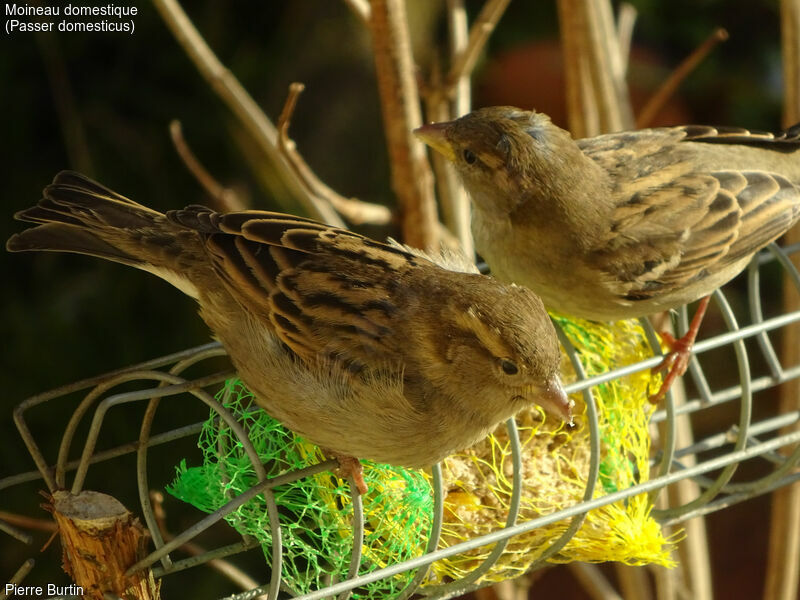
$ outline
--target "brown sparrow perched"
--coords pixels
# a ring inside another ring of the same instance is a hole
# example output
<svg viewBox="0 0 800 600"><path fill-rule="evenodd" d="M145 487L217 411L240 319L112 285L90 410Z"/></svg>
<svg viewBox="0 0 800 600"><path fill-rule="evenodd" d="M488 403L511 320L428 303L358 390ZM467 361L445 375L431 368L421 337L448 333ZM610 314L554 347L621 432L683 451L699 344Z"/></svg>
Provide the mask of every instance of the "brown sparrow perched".
<svg viewBox="0 0 800 600"><path fill-rule="evenodd" d="M257 210L220 214L198 205L162 214L132 201L79 174L67 171L58 174L37 205L16 214L17 219L39 224L8 239L8 251L47 250L87 254L133 266L157 274L199 302L201 316L224 346L243 380L266 411L293 430L355 465L359 489L366 491L353 456L408 467L425 467L476 442L501 422L534 402L569 421L572 405L559 380L560 354L555 331L539 298L526 288L504 284L476 273L443 268L419 254L299 217Z"/></svg>
<svg viewBox="0 0 800 600"><path fill-rule="evenodd" d="M461 177L473 204L472 229L477 249L498 279L525 285L541 296L548 309L593 320L619 320L656 313L704 298L685 339L664 338L673 351L660 368L672 367L654 401L662 398L673 379L683 373L710 293L742 271L754 253L787 231L800 217L800 132L796 127L777 135L734 128L679 126L616 133L575 140L543 114L511 107L486 107L452 121L426 125L415 130L418 137L450 160Z"/></svg>

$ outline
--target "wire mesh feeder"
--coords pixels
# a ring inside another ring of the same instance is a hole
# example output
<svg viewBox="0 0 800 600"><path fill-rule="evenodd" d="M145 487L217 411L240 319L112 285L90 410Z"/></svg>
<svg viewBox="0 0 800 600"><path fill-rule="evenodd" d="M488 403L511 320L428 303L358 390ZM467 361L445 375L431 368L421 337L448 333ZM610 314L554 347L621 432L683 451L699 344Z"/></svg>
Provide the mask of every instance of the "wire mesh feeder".
<svg viewBox="0 0 800 600"><path fill-rule="evenodd" d="M769 336L800 320L800 310L765 318L761 301L770 297L760 284L760 274L767 268L774 279L783 274L800 292L800 275L788 258L800 245L780 249L774 245L753 259L746 275L747 298L734 308L719 290L713 299L727 331L696 343L689 370L690 399L678 405L669 393L664 408L651 416L644 399L650 382L649 369L660 362L658 339L647 319L608 326L646 350L632 365L613 361L594 365L585 341L575 344L583 329L579 322L555 318L574 378L567 392L581 395L586 406L577 429L583 436L566 462L564 448L578 438L534 411L508 423L480 448L433 467L429 474L367 464L365 475L371 493L363 498L329 472L336 465L313 447L248 406L246 393L226 370L190 379L182 375L225 353L218 344L208 344L25 399L14 412L15 422L38 469L0 479L0 490L42 479L50 490L82 491L90 465L135 453L137 484L142 514L156 549L130 569L151 568L156 578L261 547L271 564L267 584L229 598L243 600L265 594L277 599L279 592L299 598L396 597L425 596L445 599L552 561L599 560L668 564L671 540L660 537L659 525L673 525L771 491L800 479L800 430L789 428L800 420L800 410L753 420L753 396L800 376L800 365L781 365ZM177 479L167 486L172 493L210 512L193 526L165 541L150 502L150 488L163 489L166 482L150 482L147 456L158 446L199 436L208 460L200 467L179 466ZM66 427L54 463L44 457L26 421L29 411L79 393L83 396ZM189 393L210 407L211 419L158 433L151 432L160 399ZM138 441L98 451L98 434L115 406L146 401ZM240 532L242 541L176 561L169 554L224 519ZM676 433L682 420L713 411L716 432L679 448ZM683 479L693 479L699 491L691 501L661 509L651 508L662 488ZM724 353L734 354L738 383L711 386L721 363L731 377ZM750 481L732 481L739 464L756 458L763 473ZM94 410L79 459L70 460L70 449L90 408ZM550 469L565 497L545 504L555 488L544 489L539 474ZM720 409L739 399L738 419L720 421ZM634 432L616 455L608 437ZM650 454L647 421L658 440L658 452ZM637 546L627 554L613 548L612 535L621 535L621 547ZM607 340L603 333L588 340L602 353ZM633 413L637 426L614 430ZM328 553L318 562L311 552L322 544ZM1 522L3 530L23 540L26 535ZM615 398L634 398L638 403L612 406ZM685 307L680 311L678 327L685 329L688 321ZM139 389L115 393L116 387L133 382ZM31 568L26 562L14 580L19 582ZM254 518L258 529L240 526ZM474 496L482 485L487 496ZM75 470L70 487L66 473ZM615 505L628 513L610 512ZM208 480L222 483L212 490Z"/></svg>

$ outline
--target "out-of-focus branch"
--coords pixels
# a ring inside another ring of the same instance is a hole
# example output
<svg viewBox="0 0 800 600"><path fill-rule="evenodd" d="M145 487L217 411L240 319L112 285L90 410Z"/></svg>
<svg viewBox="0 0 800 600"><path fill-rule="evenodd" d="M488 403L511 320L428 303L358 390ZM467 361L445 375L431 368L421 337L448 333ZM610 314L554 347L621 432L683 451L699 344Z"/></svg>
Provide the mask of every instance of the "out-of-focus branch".
<svg viewBox="0 0 800 600"><path fill-rule="evenodd" d="M465 255L471 258L474 254L474 246L470 228L471 210L469 199L451 164L438 153L433 153L432 157L444 222L457 239ZM471 105L470 72L463 72L452 88L452 99L448 99L448 94L442 92L442 83L440 74L437 69L432 87L437 93L426 96L426 114L431 121L442 121L457 117L469 112ZM462 0L448 0L446 5L449 36L449 50L451 66L455 63L456 57L463 55L469 43L469 32L466 11Z"/></svg>
<svg viewBox="0 0 800 600"><path fill-rule="evenodd" d="M289 93L277 123L279 150L294 174L304 187L306 193L317 198L321 201L329 203L350 222L356 224L368 223L381 225L389 223L391 219L391 212L386 206L364 202L354 198L346 198L337 193L321 181L311 169L296 149L296 145L288 136L288 131L297 100L304 87L303 83L295 83L290 84Z"/></svg>
<svg viewBox="0 0 800 600"><path fill-rule="evenodd" d="M567 565L571 573L580 583L591 599L596 600L622 600L622 597L615 591L613 587L597 566L593 564L578 562L572 562Z"/></svg>
<svg viewBox="0 0 800 600"><path fill-rule="evenodd" d="M376 72L392 175L392 187L399 200L403 241L410 245L426 249L436 248L439 240L439 226L433 190L433 180L423 144L413 137L412 130L422 124L420 103L410 42L404 0L371 0L371 10L370 27L376 67Z"/></svg>
<svg viewBox="0 0 800 600"><path fill-rule="evenodd" d="M600 123L603 133L633 128L634 122L630 101L620 49L614 23L610 0L589 0L586 5L589 40L588 49L589 69L598 104Z"/></svg>
<svg viewBox="0 0 800 600"><path fill-rule="evenodd" d="M92 173L92 162L84 127L70 81L63 53L58 46L58 37L48 33L36 32L35 37L40 51L52 94L52 98L58 117L64 145L69 161L73 168L84 173Z"/></svg>
<svg viewBox="0 0 800 600"><path fill-rule="evenodd" d="M27 529L52 532L57 531L57 527L55 523L52 519L39 519L5 511L0 511L0 520L16 527Z"/></svg>
<svg viewBox="0 0 800 600"><path fill-rule="evenodd" d="M717 28L675 69L648 101L641 111L637 118L637 127L647 127L685 79L709 53L716 45L728 39L728 32L723 28Z"/></svg>
<svg viewBox="0 0 800 600"><path fill-rule="evenodd" d="M366 25L368 25L370 18L370 7L367 0L344 0L345 3L360 20Z"/></svg>
<svg viewBox="0 0 800 600"><path fill-rule="evenodd" d="M218 59L189 19L177 0L153 0L157 9L179 43L217 95L225 102L276 168L285 185L313 217L336 226L344 226L342 220L330 205L306 194L301 184L285 163L277 147L277 131L272 123L236 78Z"/></svg>
<svg viewBox="0 0 800 600"><path fill-rule="evenodd" d="M570 128L577 138L630 128L634 125L625 76L626 67L621 52L609 0L559 0L559 15L564 54L567 84L567 96Z"/></svg>
<svg viewBox="0 0 800 600"><path fill-rule="evenodd" d="M574 138L582 138L600 133L599 119L594 91L589 74L586 46L588 42L585 33L587 28L585 11L581 7L582 0L557 0L562 50L564 61L566 93L566 104L569 128Z"/></svg>
<svg viewBox="0 0 800 600"><path fill-rule="evenodd" d="M183 136L182 127L179 120L175 119L170 122L169 130L171 138L176 151L189 171L206 191L212 201L212 208L221 212L231 212L245 209L246 207L238 196L230 189L223 186L207 171L194 154Z"/></svg>
<svg viewBox="0 0 800 600"><path fill-rule="evenodd" d="M795 600L798 596L800 561L800 482L775 491L773 496L764 598L779 600ZM788 127L800 121L800 0L781 0L781 24L782 66L784 85L783 127ZM800 364L800 328L796 325L786 330L782 344L782 364L787 365ZM796 379L784 383L781 387L779 411L783 414L800 409L800 380ZM789 276L784 276L783 310L785 314L800 309L800 297ZM785 243L790 244L800 242L800 227L796 226L785 235ZM800 425L796 424L779 432L785 435L797 429ZM800 261L794 260L795 266L800 267ZM783 452L791 452L790 447Z"/></svg>
<svg viewBox="0 0 800 600"><path fill-rule="evenodd" d="M627 73L629 61L631 44L635 22L637 17L637 10L633 5L627 2L623 2L619 7L618 12L616 31L620 57L623 67L623 73Z"/></svg>
<svg viewBox="0 0 800 600"><path fill-rule="evenodd" d="M445 88L450 94L464 77L469 77L489 37L507 8L510 0L487 0L476 20L470 29L468 41L464 47L460 49L453 59L450 70L444 82ZM466 16L463 23L466 24Z"/></svg>

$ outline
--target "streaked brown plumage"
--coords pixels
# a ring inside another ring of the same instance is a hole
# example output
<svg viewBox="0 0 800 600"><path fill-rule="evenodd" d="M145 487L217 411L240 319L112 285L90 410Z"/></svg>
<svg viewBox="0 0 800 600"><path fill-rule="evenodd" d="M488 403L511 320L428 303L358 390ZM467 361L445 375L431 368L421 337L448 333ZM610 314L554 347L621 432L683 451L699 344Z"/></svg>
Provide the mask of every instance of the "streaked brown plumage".
<svg viewBox="0 0 800 600"><path fill-rule="evenodd" d="M501 284L478 274L445 269L408 249L384 244L304 218L262 211L220 214L199 205L161 214L129 200L76 173L61 172L46 189L39 204L16 215L18 219L39 224L8 239L9 251L48 250L82 253L120 262L155 273L198 300L201 316L224 345L244 381L269 413L307 438L336 453L405 466L427 466L477 441L497 424L534 401L568 419L571 406L561 386L558 373L560 356L554 330L539 299L525 288Z"/></svg>
<svg viewBox="0 0 800 600"><path fill-rule="evenodd" d="M453 162L469 193L474 207L472 227L476 246L498 279L527 286L539 294L549 309L593 320L616 320L647 315L685 304L707 295L740 272L755 252L774 240L800 219L800 132L795 128L779 135L753 132L743 129L690 126L647 129L573 140L569 133L555 126L546 115L511 107L482 108L451 122L427 125L415 130L418 136Z"/></svg>

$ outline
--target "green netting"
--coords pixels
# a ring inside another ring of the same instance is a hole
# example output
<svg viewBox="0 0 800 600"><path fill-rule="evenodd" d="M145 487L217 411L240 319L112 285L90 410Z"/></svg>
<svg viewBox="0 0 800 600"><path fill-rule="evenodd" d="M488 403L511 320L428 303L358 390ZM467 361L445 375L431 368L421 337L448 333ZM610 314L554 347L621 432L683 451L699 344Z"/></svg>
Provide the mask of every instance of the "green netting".
<svg viewBox="0 0 800 600"><path fill-rule="evenodd" d="M283 577L287 584L298 592L306 592L345 578L348 572L353 543L351 498L348 485L331 473L327 472L274 488L275 502L279 505L284 567ZM370 492L364 497L365 535L359 572L363 573L420 555L424 551L430 528L433 502L430 484L420 472L364 461L364 478ZM213 413L202 429L198 444L205 457L203 466L187 467L184 460L177 470L177 479L167 488L168 492L206 512L210 513L257 483L255 473L240 443ZM230 380L216 398L231 411L247 432L270 477L301 469L325 459L319 448L286 429L254 405L252 394L237 380ZM227 520L239 533L253 535L261 544L268 562L271 558L272 542L265 500L258 496L227 516ZM392 598L408 584L414 572L374 583L355 591L354 598Z"/></svg>

